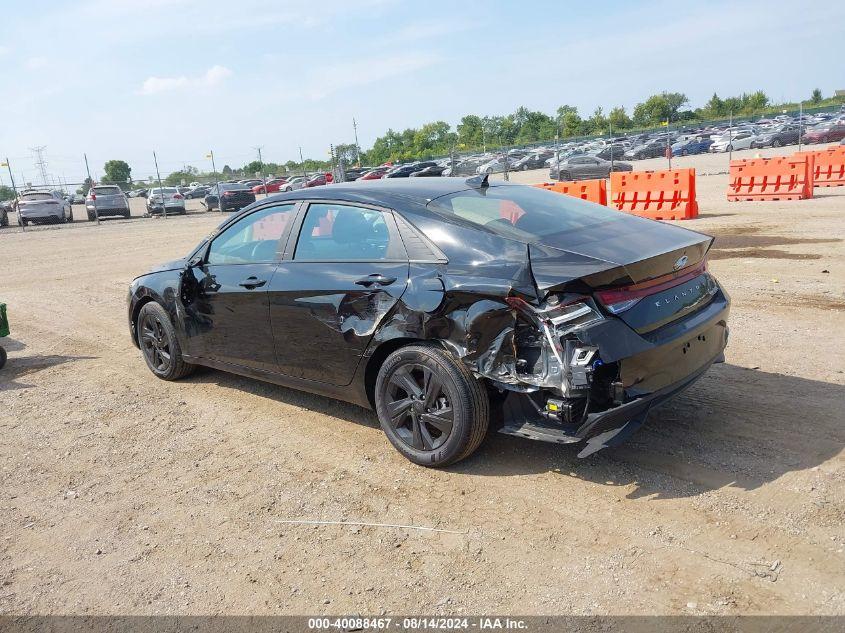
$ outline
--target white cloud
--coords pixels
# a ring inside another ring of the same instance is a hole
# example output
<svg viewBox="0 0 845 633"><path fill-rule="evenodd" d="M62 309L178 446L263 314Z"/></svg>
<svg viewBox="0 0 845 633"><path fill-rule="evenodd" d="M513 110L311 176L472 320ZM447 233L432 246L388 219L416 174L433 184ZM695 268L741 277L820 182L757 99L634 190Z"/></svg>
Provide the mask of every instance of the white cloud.
<svg viewBox="0 0 845 633"><path fill-rule="evenodd" d="M147 78L143 83L139 92L144 95L151 95L191 87L195 88L200 87L213 87L218 85L233 74L229 68L220 65L216 65L209 68L202 76L190 78L184 75L176 77L160 77L152 76Z"/></svg>
<svg viewBox="0 0 845 633"><path fill-rule="evenodd" d="M311 73L312 79L304 91L307 96L314 100L320 100L337 91L363 86L396 76L413 72L433 65L441 61L440 56L434 54L422 53L371 59L362 59L316 69Z"/></svg>
<svg viewBox="0 0 845 633"><path fill-rule="evenodd" d="M47 57L39 56L29 58L25 61L25 65L26 69L31 70L38 70L47 67L48 63Z"/></svg>

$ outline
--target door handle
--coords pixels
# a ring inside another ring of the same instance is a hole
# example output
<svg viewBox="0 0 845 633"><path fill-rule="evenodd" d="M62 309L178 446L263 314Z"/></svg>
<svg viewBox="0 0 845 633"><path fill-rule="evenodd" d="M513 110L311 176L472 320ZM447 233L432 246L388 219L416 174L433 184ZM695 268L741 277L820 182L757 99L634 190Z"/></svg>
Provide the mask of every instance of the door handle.
<svg viewBox="0 0 845 633"><path fill-rule="evenodd" d="M254 276L251 276L246 279L238 284L238 285L247 289L252 289L264 286L266 284L266 280L261 280Z"/></svg>
<svg viewBox="0 0 845 633"><path fill-rule="evenodd" d="M360 285L365 287L369 287L373 285L387 286L395 282L397 278L393 277L388 277L378 273L376 273L360 279L355 282L356 285Z"/></svg>

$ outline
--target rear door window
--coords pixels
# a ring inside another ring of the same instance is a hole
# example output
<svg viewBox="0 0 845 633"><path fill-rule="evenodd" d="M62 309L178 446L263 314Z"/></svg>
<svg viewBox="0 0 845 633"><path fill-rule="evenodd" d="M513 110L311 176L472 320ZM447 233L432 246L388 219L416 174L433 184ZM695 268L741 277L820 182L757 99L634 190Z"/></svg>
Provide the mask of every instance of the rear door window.
<svg viewBox="0 0 845 633"><path fill-rule="evenodd" d="M294 257L295 261L377 261L396 258L399 252L397 243L391 237L384 213L376 210L348 205L325 203L310 204L302 225Z"/></svg>

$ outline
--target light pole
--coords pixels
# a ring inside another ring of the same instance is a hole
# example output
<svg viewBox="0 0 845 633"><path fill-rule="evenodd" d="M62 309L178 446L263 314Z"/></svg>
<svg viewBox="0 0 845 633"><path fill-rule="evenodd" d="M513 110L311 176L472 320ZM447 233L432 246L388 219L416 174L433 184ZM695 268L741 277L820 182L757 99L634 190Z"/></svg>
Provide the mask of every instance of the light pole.
<svg viewBox="0 0 845 633"><path fill-rule="evenodd" d="M153 151L154 160L159 188L159 194L161 198L163 217L166 221L167 217L166 206L164 196L162 183L161 181L159 168L155 151Z"/></svg>
<svg viewBox="0 0 845 633"><path fill-rule="evenodd" d="M357 132L357 122L353 116L353 126L356 152L357 168L358 166L360 169L361 163L359 145L358 141Z"/></svg>
<svg viewBox="0 0 845 633"><path fill-rule="evenodd" d="M219 200L220 193L219 188L219 181L214 158L213 150L209 150L209 153L207 154L207 158L210 158L212 163L213 175L215 183L215 191L217 195ZM207 210L211 210L208 208L207 206Z"/></svg>
<svg viewBox="0 0 845 633"><path fill-rule="evenodd" d="M10 165L8 157L6 157L4 162L0 164L0 166L5 166L8 170L13 191L14 195L15 204L15 208L17 212L19 225L22 231L25 231L25 227L22 221L19 202L18 195L14 178Z"/></svg>
<svg viewBox="0 0 845 633"><path fill-rule="evenodd" d="M94 209L94 213L97 226L100 224L96 202L95 194L90 192L93 187L93 178L92 180L87 158L87 154L83 153L89 185L89 193L91 193Z"/></svg>

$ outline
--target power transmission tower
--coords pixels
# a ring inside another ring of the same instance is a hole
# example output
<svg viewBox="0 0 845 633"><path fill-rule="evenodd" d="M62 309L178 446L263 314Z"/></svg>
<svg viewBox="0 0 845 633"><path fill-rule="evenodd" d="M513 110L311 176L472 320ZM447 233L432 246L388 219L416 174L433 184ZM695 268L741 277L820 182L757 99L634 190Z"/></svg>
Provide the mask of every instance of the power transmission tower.
<svg viewBox="0 0 845 633"><path fill-rule="evenodd" d="M37 158L35 162L35 167L39 169L43 186L44 185L48 185L48 177L46 169L47 165L46 159L44 157L44 151L47 146L37 146L29 149L36 154Z"/></svg>

